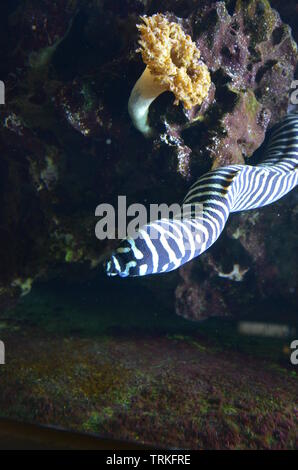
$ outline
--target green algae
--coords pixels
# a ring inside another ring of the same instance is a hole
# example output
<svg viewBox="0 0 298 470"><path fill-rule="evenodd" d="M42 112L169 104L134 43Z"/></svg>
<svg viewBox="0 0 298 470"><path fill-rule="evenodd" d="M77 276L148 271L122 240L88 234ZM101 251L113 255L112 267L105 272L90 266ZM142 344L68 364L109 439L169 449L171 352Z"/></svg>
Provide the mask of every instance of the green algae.
<svg viewBox="0 0 298 470"><path fill-rule="evenodd" d="M251 35L251 42L253 46L260 42L268 40L272 33L274 29L276 22L276 16L270 5L269 0L250 0L249 2L246 0L237 0L236 7L236 12L240 11L244 12L244 17L245 23Z"/></svg>
<svg viewBox="0 0 298 470"><path fill-rule="evenodd" d="M94 411L92 412L87 420L82 426L83 430L86 431L95 433L99 431L102 425L107 419L111 419L114 415L114 412L113 408L109 407L104 407L100 412Z"/></svg>
<svg viewBox="0 0 298 470"><path fill-rule="evenodd" d="M257 100L253 91L252 90L248 90L245 94L245 106L248 114L249 113L252 119L253 118L259 113L259 112L261 108L261 105Z"/></svg>
<svg viewBox="0 0 298 470"><path fill-rule="evenodd" d="M198 342L200 341L195 340L189 336L176 334L173 335L167 335L167 338L176 341L182 341L193 346L201 351L206 351L206 347Z"/></svg>

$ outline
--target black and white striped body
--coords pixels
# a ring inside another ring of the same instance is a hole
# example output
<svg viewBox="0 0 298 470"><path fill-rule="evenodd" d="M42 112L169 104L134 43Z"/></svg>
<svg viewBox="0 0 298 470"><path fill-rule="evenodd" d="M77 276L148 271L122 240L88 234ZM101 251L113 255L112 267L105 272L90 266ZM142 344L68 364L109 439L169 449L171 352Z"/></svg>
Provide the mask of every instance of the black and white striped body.
<svg viewBox="0 0 298 470"><path fill-rule="evenodd" d="M171 219L159 219L144 226L139 230L137 239L129 238L122 241L119 247L112 255L106 264L107 275L136 276L172 271L207 250L217 239L223 230L230 213L245 210L259 208L272 203L283 197L298 184L298 114L292 114L285 117L273 131L265 155L265 161L257 166L241 165L233 165L216 169L202 176L190 189L183 202L183 217Z"/></svg>

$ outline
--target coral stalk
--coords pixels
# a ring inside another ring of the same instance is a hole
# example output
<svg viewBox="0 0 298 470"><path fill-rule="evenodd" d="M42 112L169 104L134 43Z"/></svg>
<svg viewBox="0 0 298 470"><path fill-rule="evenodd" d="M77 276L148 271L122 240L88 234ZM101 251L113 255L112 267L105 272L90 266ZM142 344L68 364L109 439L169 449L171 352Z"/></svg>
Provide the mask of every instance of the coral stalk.
<svg viewBox="0 0 298 470"><path fill-rule="evenodd" d="M128 104L128 111L133 123L135 127L147 137L152 136L152 130L149 125L148 120L149 108L151 104L159 95L167 90L167 87L155 81L154 76L147 65L143 73L137 81L131 93Z"/></svg>

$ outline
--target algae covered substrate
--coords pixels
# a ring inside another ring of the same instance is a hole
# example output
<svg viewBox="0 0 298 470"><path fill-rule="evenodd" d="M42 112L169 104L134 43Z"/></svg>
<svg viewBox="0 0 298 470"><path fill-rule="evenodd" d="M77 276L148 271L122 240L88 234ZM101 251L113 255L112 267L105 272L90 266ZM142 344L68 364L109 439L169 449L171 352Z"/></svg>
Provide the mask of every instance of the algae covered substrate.
<svg viewBox="0 0 298 470"><path fill-rule="evenodd" d="M239 334L239 320L223 319L211 319L201 323L190 322L179 317L158 302L154 301L150 292L140 285L137 290L130 281L103 282L101 288L95 281L73 285L55 281L50 283L36 285L30 294L23 298L17 307L1 315L0 334L6 345L6 365L1 367L1 416L92 433L102 436L168 447L245 449L270 448L295 448L297 436L297 371L289 362L290 337L268 338ZM297 327L294 315L279 311L272 306L269 323L290 325L292 331ZM268 314L254 319L250 316L241 320L268 322Z"/></svg>

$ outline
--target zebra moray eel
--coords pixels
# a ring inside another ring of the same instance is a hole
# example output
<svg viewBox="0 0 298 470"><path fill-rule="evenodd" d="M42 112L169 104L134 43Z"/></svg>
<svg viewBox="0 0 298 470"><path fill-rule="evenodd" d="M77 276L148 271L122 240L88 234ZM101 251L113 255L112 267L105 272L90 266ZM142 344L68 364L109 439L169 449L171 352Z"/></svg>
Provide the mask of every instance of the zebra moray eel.
<svg viewBox="0 0 298 470"><path fill-rule="evenodd" d="M256 166L244 165L232 165L215 169L202 176L191 187L183 202L189 208L189 212L183 213L183 218L162 219L151 222L139 229L137 237L123 239L116 250L105 264L106 273L110 276L118 275L122 277L133 276L140 276L157 273L169 272L198 256L210 247L217 239L223 230L230 213L258 208L273 203L285 195L298 184L298 114L289 114L274 128L266 150L264 162ZM199 206L201 210L193 210Z"/></svg>

